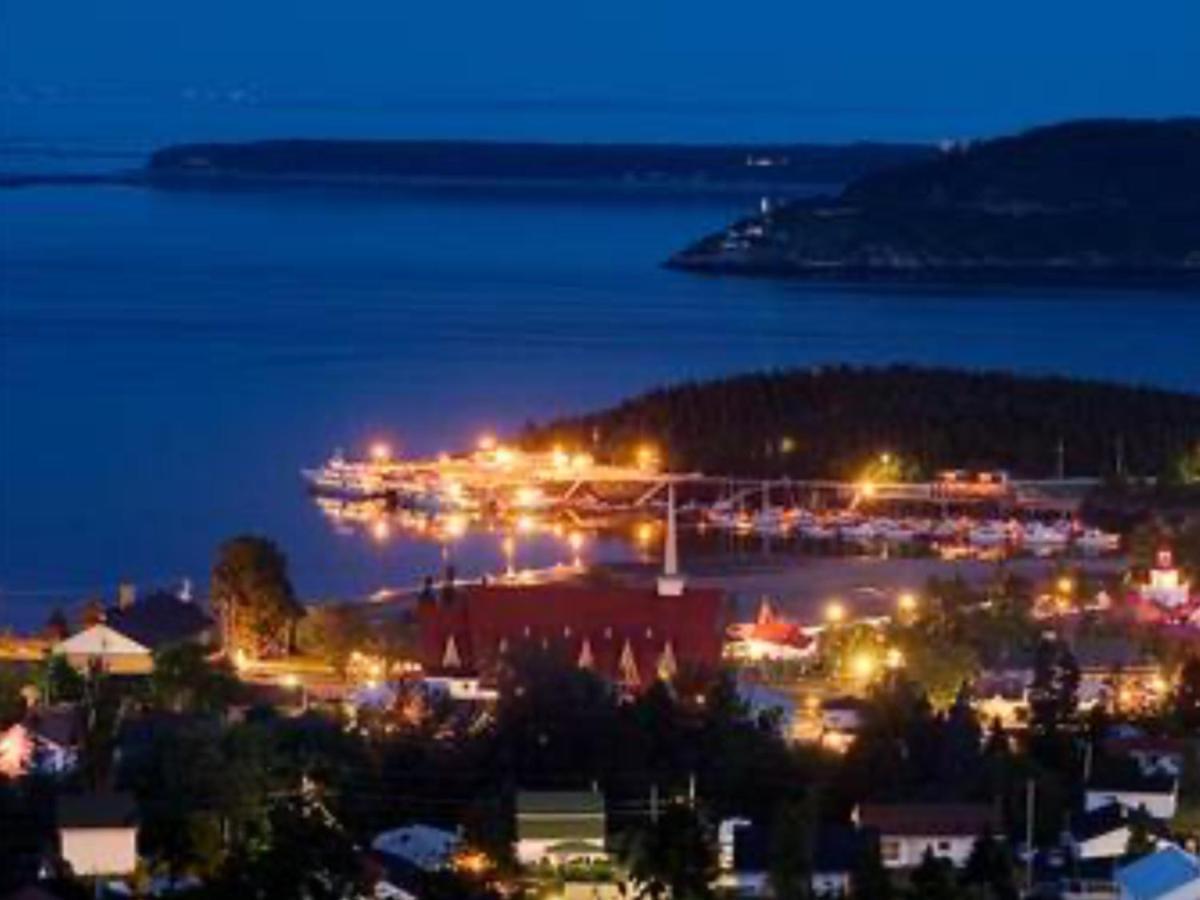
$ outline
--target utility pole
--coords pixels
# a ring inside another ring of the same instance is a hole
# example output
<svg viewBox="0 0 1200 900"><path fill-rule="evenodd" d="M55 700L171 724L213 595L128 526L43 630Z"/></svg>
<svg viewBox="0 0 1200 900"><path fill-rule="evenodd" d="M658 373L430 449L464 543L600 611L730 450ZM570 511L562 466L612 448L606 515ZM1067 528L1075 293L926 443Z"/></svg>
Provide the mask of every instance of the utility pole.
<svg viewBox="0 0 1200 900"><path fill-rule="evenodd" d="M1027 855L1026 874L1026 891L1032 891L1033 884L1035 855L1033 839L1034 835L1035 803L1035 782L1031 777L1026 784L1026 851Z"/></svg>
<svg viewBox="0 0 1200 900"><path fill-rule="evenodd" d="M658 821L658 809L659 805L658 788L657 783L652 783L650 793L650 813L651 823L656 825Z"/></svg>

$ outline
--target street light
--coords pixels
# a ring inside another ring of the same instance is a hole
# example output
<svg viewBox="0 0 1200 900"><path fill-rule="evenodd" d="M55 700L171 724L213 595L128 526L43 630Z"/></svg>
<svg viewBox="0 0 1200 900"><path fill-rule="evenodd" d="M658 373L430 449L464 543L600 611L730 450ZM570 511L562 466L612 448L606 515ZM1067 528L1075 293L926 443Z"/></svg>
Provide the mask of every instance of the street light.
<svg viewBox="0 0 1200 900"><path fill-rule="evenodd" d="M869 681L873 675L876 669L876 660L872 655L864 651L857 654L851 661L851 670L854 676L863 681Z"/></svg>
<svg viewBox="0 0 1200 900"><path fill-rule="evenodd" d="M831 625L841 624L845 619L846 613L844 605L840 602L835 600L827 604L824 613L826 622Z"/></svg>
<svg viewBox="0 0 1200 900"><path fill-rule="evenodd" d="M371 459L377 463L387 462L391 456L391 448L386 442L378 441L371 445L370 450Z"/></svg>
<svg viewBox="0 0 1200 900"><path fill-rule="evenodd" d="M917 601L915 595L910 592L901 592L897 599L897 606L900 613L907 615L915 613L917 606Z"/></svg>

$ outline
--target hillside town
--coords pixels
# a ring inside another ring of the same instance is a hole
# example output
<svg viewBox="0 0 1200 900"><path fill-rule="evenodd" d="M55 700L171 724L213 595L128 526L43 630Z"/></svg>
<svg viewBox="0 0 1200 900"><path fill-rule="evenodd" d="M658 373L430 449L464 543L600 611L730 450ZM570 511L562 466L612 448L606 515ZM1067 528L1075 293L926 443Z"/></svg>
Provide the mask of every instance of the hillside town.
<svg viewBox="0 0 1200 900"><path fill-rule="evenodd" d="M1200 895L1200 654L1200 525L1194 517L1147 524L1122 537L1124 566L1095 568L1087 558L1057 558L1042 578L1029 579L998 560L983 580L939 576L886 598L887 613L862 613L833 597L809 620L788 613L787 597L743 597L686 574L673 491L663 513L658 572L572 565L548 578L515 571L467 582L448 567L411 595L370 604L305 606L298 601L283 553L264 537L236 537L219 548L207 600L187 586L139 593L131 584L85 605L77 622L57 611L37 634L5 633L0 643L0 887L16 896L330 897L656 897L1169 898Z"/></svg>

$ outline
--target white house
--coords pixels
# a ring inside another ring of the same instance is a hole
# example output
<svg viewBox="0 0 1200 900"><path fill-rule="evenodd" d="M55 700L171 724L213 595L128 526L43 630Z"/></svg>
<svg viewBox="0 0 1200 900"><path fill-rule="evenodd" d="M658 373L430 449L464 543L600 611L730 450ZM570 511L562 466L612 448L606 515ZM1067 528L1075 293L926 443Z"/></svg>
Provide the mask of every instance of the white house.
<svg viewBox="0 0 1200 900"><path fill-rule="evenodd" d="M103 623L97 623L56 644L51 651L56 655L62 655L74 668L85 669L97 664L106 671L116 674L147 674L154 668L151 649Z"/></svg>
<svg viewBox="0 0 1200 900"><path fill-rule="evenodd" d="M1115 879L1120 900L1200 900L1200 859L1174 845L1166 845L1153 853L1117 870Z"/></svg>
<svg viewBox="0 0 1200 900"><path fill-rule="evenodd" d="M1116 859L1125 855L1133 827L1139 816L1151 835L1162 835L1166 832L1161 822L1140 811L1130 809L1117 803L1112 803L1074 817L1070 828L1070 839L1074 859L1082 861L1109 859Z"/></svg>
<svg viewBox="0 0 1200 900"><path fill-rule="evenodd" d="M881 859L885 867L896 869L918 866L927 850L959 867L965 863L977 838L988 830L996 838L1002 837L1002 825L997 810L989 805L953 803L899 803L895 804L864 804L855 809L854 820L859 827L875 829L879 834Z"/></svg>
<svg viewBox="0 0 1200 900"><path fill-rule="evenodd" d="M57 814L61 856L76 876L119 876L131 874L137 866L137 836L136 807L132 795L116 793L95 793L80 795L62 795L58 801Z"/></svg>
<svg viewBox="0 0 1200 900"><path fill-rule="evenodd" d="M1144 774L1136 766L1131 770L1126 768L1100 771L1094 774L1086 785L1084 803L1085 811L1090 812L1116 802L1132 810L1143 810L1155 819L1170 820L1175 816L1178 796L1178 780L1175 776L1164 773Z"/></svg>
<svg viewBox="0 0 1200 900"><path fill-rule="evenodd" d="M597 861L606 858L606 816L604 795L596 792L521 791L516 797L516 857L523 865L544 864L560 865L571 862Z"/></svg>

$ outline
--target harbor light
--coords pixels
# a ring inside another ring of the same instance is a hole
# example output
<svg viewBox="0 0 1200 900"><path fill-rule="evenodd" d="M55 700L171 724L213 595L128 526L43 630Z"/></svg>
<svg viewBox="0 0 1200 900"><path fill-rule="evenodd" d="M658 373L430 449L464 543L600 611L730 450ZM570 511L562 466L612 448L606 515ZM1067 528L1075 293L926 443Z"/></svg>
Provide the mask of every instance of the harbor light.
<svg viewBox="0 0 1200 900"><path fill-rule="evenodd" d="M1070 595L1074 589L1074 580L1069 576L1064 575L1057 579L1056 586L1059 593L1065 596Z"/></svg>
<svg viewBox="0 0 1200 900"><path fill-rule="evenodd" d="M280 683L284 688L293 689L299 687L300 683L298 676L293 673L286 673L280 679Z"/></svg>
<svg viewBox="0 0 1200 900"><path fill-rule="evenodd" d="M635 532L635 537L639 545L646 547L651 543L654 533L654 527L652 523L648 522L642 522L637 525Z"/></svg>
<svg viewBox="0 0 1200 900"><path fill-rule="evenodd" d="M389 539L391 532L390 526L387 520L380 518L375 521L371 527L371 533L373 538L380 543L385 542Z"/></svg>
<svg viewBox="0 0 1200 900"><path fill-rule="evenodd" d="M477 442L477 446L480 451L489 452L495 449L497 444L496 439L491 433L484 433L479 438Z"/></svg>
<svg viewBox="0 0 1200 900"><path fill-rule="evenodd" d="M535 529L536 525L536 521L531 515L520 515L516 521L516 528L518 533L527 534L532 533Z"/></svg>
<svg viewBox="0 0 1200 900"><path fill-rule="evenodd" d="M844 605L840 602L835 600L828 603L824 611L826 622L832 625L840 624L845 620L846 612Z"/></svg>
<svg viewBox="0 0 1200 900"><path fill-rule="evenodd" d="M897 603L898 610L903 614L910 615L916 611L917 605L917 601L915 595L910 592L903 592L898 596Z"/></svg>
<svg viewBox="0 0 1200 900"><path fill-rule="evenodd" d="M860 483L860 496L866 499L871 499L875 497L877 493L877 487L873 481L867 480Z"/></svg>
<svg viewBox="0 0 1200 900"><path fill-rule="evenodd" d="M516 506L524 508L530 508L540 504L543 500L543 496L542 492L539 488L531 486L521 486L516 491L514 497L514 502Z"/></svg>
<svg viewBox="0 0 1200 900"><path fill-rule="evenodd" d="M387 462L391 457L391 448L386 442L378 441L371 445L369 451L371 459L375 462L380 463Z"/></svg>
<svg viewBox="0 0 1200 900"><path fill-rule="evenodd" d="M453 539L458 539L465 535L467 528L467 520L463 515L451 515L446 517L444 523L444 531L447 537Z"/></svg>
<svg viewBox="0 0 1200 900"><path fill-rule="evenodd" d="M560 470L569 468L571 460L570 456L560 445L556 445L553 449L551 455L553 467Z"/></svg>

